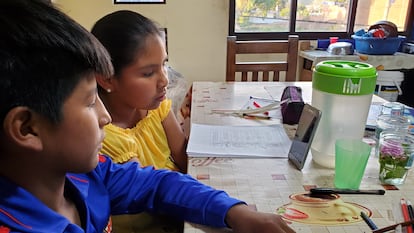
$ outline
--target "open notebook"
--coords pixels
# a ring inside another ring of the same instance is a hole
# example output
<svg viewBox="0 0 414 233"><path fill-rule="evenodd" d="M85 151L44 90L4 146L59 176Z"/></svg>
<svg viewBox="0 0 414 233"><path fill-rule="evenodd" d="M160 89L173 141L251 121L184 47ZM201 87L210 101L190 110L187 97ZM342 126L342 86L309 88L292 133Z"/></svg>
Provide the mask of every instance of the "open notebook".
<svg viewBox="0 0 414 233"><path fill-rule="evenodd" d="M236 126L216 125L192 124L187 152L190 157L196 157L275 157L286 158L291 144L291 142L284 129L282 124L266 125L256 125L252 126L240 125Z"/></svg>
<svg viewBox="0 0 414 233"><path fill-rule="evenodd" d="M280 122L281 115L277 101L251 97L240 110L226 110L226 112L217 114L224 114L231 115L238 118L248 118L242 122L247 124L232 125L191 124L190 136L187 151L188 155L194 157L204 157L208 156L219 157L274 157L287 158L291 142L283 126ZM255 112L262 109L264 111Z"/></svg>

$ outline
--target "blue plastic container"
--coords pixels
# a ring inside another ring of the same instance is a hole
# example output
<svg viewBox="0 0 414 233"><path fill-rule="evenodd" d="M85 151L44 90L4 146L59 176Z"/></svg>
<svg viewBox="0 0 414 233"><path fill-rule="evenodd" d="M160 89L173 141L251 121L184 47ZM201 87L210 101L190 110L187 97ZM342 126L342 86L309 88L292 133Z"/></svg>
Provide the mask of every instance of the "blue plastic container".
<svg viewBox="0 0 414 233"><path fill-rule="evenodd" d="M391 55L398 51L402 41L404 41L406 37L405 36L391 37L387 38L367 37L363 37L354 35L350 36L355 40L355 48L356 52L364 54L375 55Z"/></svg>
<svg viewBox="0 0 414 233"><path fill-rule="evenodd" d="M317 39L317 48L321 50L325 50L329 47L330 43L330 39ZM352 39L345 39L347 38L341 39L341 38L336 42L347 42L351 43L354 48L355 46L355 41Z"/></svg>

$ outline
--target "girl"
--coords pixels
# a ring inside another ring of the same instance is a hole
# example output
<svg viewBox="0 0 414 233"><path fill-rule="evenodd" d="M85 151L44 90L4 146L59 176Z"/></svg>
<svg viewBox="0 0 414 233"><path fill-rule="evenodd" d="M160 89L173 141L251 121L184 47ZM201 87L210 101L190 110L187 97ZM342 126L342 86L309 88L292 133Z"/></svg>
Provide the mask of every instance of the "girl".
<svg viewBox="0 0 414 233"><path fill-rule="evenodd" d="M106 137L103 145L102 152L111 156L115 162L122 163L129 161L139 161L142 166L147 166L151 165L158 169L164 168L185 173L187 169L187 160L186 149L187 141L185 135L171 110L171 100L166 100L166 89L168 82L166 67L167 56L164 41L157 26L149 19L135 12L123 10L112 13L102 18L94 25L92 32L108 50L111 56L115 74L110 78L98 77L97 81L100 87L99 94L113 119L112 123L105 127Z"/></svg>
<svg viewBox="0 0 414 233"><path fill-rule="evenodd" d="M166 66L167 56L164 41L161 36L159 29L151 20L135 12L122 10L112 13L98 20L92 29L92 32L110 53L115 73L111 78L97 77L99 95L110 114L113 122L104 127L106 135L101 152L110 156L117 163L124 163L130 161L137 161L143 166L153 166L157 169L161 168L187 173L187 156L185 151L187 143L185 135L171 110L171 101L166 99L166 89L168 82ZM162 228L178 229L182 227L181 223L167 221L161 216L156 216L146 213L135 215L112 216L113 229L119 232L127 232L162 231Z"/></svg>

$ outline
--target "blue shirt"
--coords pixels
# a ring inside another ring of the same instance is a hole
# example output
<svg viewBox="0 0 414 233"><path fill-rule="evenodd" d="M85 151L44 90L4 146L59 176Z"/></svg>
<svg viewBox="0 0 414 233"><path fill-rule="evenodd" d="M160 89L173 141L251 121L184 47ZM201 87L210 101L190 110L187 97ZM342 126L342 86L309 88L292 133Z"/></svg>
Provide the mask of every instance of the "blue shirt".
<svg viewBox="0 0 414 233"><path fill-rule="evenodd" d="M225 192L216 190L197 181L190 176L165 170L155 170L151 167L140 168L138 163L114 164L107 156L100 156L100 161L98 165L92 172L85 174L67 174L65 193L72 196L78 208L83 227L70 223L65 217L52 210L30 193L4 177L0 177L0 226L7 227L13 232L55 232L76 233L85 232L89 233L96 232L101 233L106 226L110 215L115 214L136 213L144 211L166 214L182 217L186 221L217 227L225 227L225 216L229 208L236 204L243 202L228 196Z"/></svg>

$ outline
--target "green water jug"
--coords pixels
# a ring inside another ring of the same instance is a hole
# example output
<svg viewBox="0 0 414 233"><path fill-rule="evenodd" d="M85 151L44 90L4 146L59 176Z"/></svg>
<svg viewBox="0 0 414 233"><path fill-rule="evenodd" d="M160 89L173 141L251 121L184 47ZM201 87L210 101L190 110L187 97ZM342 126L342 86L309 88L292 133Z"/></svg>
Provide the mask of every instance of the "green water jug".
<svg viewBox="0 0 414 233"><path fill-rule="evenodd" d="M312 89L312 105L322 111L321 119L311 146L312 159L318 164L325 167L331 168L335 168L335 141L338 139L350 138L351 139L362 139L364 134L365 127L368 114L376 84L377 75L377 71L372 65L365 63L353 61L335 60L319 62L313 70Z"/></svg>

